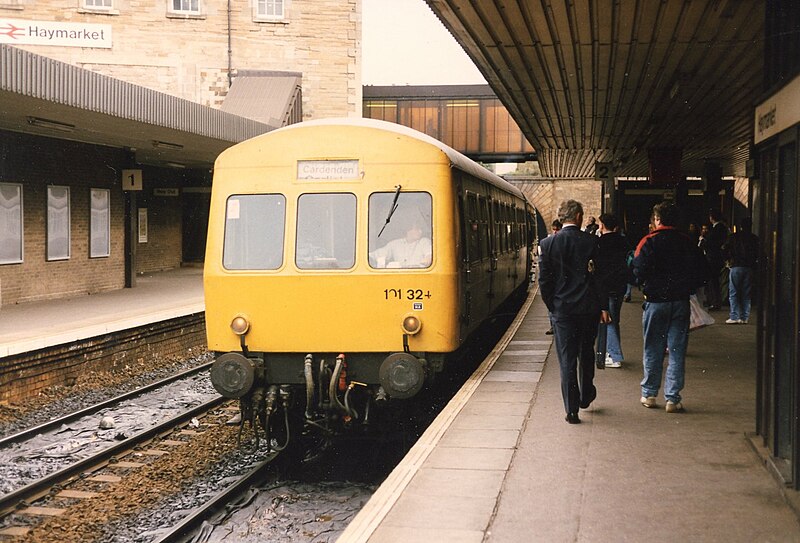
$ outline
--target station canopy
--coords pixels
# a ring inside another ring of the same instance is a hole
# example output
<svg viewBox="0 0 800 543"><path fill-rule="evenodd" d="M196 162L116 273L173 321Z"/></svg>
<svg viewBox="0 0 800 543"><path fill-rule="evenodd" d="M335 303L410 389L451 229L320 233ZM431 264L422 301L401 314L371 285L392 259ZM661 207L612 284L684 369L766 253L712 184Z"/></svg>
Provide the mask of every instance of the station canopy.
<svg viewBox="0 0 800 543"><path fill-rule="evenodd" d="M612 162L617 176L648 176L650 154L680 156L683 174L702 176L706 162L717 162L724 175L744 176L752 139L754 108L762 90L765 0L575 0L508 1L478 2L471 0L425 0L466 51L536 150L544 176L563 178L593 178L595 162Z"/></svg>

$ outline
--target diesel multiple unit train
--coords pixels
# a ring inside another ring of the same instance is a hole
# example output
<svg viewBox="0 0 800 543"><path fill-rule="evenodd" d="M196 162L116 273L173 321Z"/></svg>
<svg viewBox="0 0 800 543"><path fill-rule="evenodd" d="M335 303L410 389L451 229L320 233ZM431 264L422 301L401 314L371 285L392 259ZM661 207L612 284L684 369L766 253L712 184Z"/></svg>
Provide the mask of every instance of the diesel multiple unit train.
<svg viewBox="0 0 800 543"><path fill-rule="evenodd" d="M524 293L531 279L536 227L533 208L516 187L447 146L419 132L394 124L362 118L301 122L237 144L221 154L215 164L204 276L208 346L217 355L210 374L215 388L225 397L239 399L243 419L270 436L278 449L284 446L296 424L331 435L372 421L381 409L416 399L433 375L447 370L450 359L476 329L512 295Z"/></svg>

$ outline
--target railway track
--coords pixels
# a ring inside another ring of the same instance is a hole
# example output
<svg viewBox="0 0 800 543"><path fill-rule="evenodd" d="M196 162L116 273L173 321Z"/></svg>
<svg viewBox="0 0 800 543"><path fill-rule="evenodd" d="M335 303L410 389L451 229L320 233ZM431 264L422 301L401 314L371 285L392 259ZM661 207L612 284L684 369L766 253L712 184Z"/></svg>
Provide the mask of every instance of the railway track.
<svg viewBox="0 0 800 543"><path fill-rule="evenodd" d="M26 510L35 501L48 496L57 496L59 491L64 489L77 480L91 474L110 464L118 464L121 459L159 438L164 442L164 438L183 428L194 419L199 419L210 411L224 402L224 398L218 397L148 429L101 451L85 459L70 465L22 487L0 498L0 520L12 513ZM67 492L66 497L77 497ZM38 508L33 511L41 513Z"/></svg>
<svg viewBox="0 0 800 543"><path fill-rule="evenodd" d="M203 364L120 395L63 416L4 437L0 438L0 449L13 444L21 443L32 438L37 435L54 430L84 417L89 416L110 407L187 378L210 369L214 362Z"/></svg>

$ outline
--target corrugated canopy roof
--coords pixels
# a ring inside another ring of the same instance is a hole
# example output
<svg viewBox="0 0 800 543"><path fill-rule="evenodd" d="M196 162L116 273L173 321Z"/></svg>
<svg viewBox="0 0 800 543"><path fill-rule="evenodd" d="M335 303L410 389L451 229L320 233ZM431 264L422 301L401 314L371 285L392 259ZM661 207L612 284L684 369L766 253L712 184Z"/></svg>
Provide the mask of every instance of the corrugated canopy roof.
<svg viewBox="0 0 800 543"><path fill-rule="evenodd" d="M764 48L765 0L559 0L526 1L425 0L468 53L538 153L543 174L555 177L593 177L595 160L617 164L617 175L648 175L648 149L681 148L683 171L689 175L701 173L705 160L718 161L725 175L743 175L753 131L753 107L761 91Z"/></svg>
<svg viewBox="0 0 800 543"><path fill-rule="evenodd" d="M233 144L269 131L276 126L226 112L97 73L4 44L0 44L0 129L122 148L136 148L136 161L145 164L163 165L169 162L200 168L210 167L220 152Z"/></svg>

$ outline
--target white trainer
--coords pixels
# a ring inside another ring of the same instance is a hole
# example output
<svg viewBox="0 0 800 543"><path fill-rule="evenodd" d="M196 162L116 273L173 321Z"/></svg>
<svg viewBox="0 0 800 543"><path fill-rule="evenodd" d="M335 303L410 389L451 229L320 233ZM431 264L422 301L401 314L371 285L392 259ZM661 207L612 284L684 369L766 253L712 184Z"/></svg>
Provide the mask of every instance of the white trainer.
<svg viewBox="0 0 800 543"><path fill-rule="evenodd" d="M676 403L669 400L666 403L665 409L667 413L675 413L683 411L683 407L681 402Z"/></svg>
<svg viewBox="0 0 800 543"><path fill-rule="evenodd" d="M605 360L605 366L609 368L620 368L622 364L622 361L615 361L609 356L607 356Z"/></svg>
<svg viewBox="0 0 800 543"><path fill-rule="evenodd" d="M640 400L641 404L645 407L647 408L651 408L656 406L656 397L650 396L646 397L642 396Z"/></svg>

